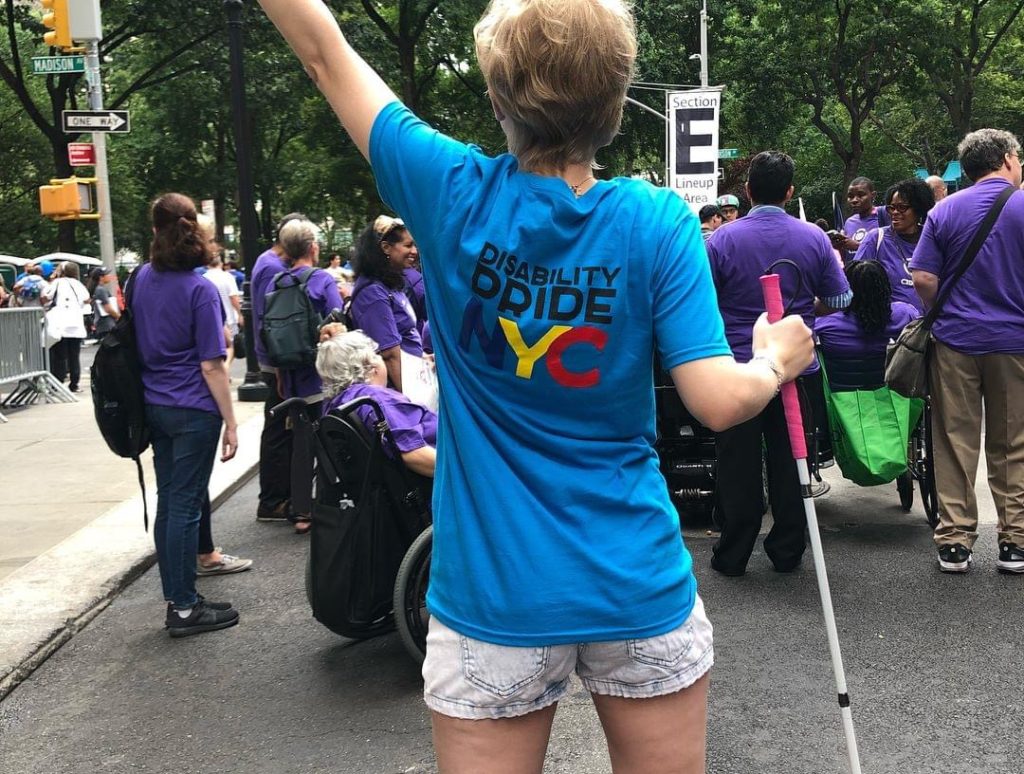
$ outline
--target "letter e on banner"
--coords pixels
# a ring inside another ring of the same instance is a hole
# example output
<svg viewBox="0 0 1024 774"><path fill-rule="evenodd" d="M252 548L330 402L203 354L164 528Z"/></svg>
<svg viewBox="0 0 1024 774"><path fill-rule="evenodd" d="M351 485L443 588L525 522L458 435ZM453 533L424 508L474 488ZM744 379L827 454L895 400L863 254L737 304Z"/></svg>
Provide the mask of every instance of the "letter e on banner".
<svg viewBox="0 0 1024 774"><path fill-rule="evenodd" d="M697 213L702 206L716 202L718 186L718 160L721 89L702 89L690 91L667 93L667 114L670 121L668 135L668 186L685 200L693 212Z"/></svg>

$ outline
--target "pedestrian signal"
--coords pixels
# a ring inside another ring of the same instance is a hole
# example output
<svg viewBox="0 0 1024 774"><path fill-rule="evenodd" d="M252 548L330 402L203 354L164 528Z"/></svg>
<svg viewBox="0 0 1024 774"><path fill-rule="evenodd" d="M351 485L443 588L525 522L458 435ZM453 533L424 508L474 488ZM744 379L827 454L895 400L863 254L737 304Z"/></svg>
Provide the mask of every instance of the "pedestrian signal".
<svg viewBox="0 0 1024 774"><path fill-rule="evenodd" d="M100 217L96 207L96 178L72 178L66 179L52 179L49 185L39 187L40 206L41 214L56 221L88 219L94 220Z"/></svg>

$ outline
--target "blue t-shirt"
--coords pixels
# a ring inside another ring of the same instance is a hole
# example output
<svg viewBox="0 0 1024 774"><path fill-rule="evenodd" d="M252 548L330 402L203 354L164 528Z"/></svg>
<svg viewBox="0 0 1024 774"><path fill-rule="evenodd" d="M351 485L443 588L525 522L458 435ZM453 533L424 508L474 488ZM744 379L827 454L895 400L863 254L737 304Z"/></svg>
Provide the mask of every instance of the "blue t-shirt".
<svg viewBox="0 0 1024 774"><path fill-rule="evenodd" d="M633 179L602 180L578 200L563 180L520 172L514 156L492 157L434 131L398 102L383 108L370 134L370 158L383 199L406 220L420 250L440 385L433 551L427 605L432 614L459 633L496 644L527 646L649 637L674 629L689 617L697 590L690 559L654 452L655 422L652 362L655 344L666 368L697 359L730 355L696 219L676 194Z"/></svg>

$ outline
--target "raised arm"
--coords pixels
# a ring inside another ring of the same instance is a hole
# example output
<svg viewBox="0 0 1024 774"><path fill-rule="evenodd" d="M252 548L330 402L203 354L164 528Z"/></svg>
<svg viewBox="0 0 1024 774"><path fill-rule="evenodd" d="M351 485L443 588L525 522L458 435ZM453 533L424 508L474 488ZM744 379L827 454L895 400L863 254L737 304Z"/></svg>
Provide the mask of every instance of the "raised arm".
<svg viewBox="0 0 1024 774"><path fill-rule="evenodd" d="M349 45L330 10L319 0L259 0L260 4L296 54L309 75L328 101L360 152L369 160L369 136L374 122L382 108L397 98L384 81Z"/></svg>

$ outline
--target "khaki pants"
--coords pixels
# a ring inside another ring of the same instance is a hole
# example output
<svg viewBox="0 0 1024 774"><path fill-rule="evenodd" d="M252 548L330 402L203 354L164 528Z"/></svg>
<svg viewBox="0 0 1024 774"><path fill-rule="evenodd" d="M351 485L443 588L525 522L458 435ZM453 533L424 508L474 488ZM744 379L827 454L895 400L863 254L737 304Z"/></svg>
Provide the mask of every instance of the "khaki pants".
<svg viewBox="0 0 1024 774"><path fill-rule="evenodd" d="M998 540L1024 547L1024 355L1000 354L969 356L936 342L930 364L934 466L939 508L939 524L934 532L937 545L959 544L971 549L977 537L978 514L975 485L980 447L983 399L989 485L995 502L998 518Z"/></svg>

